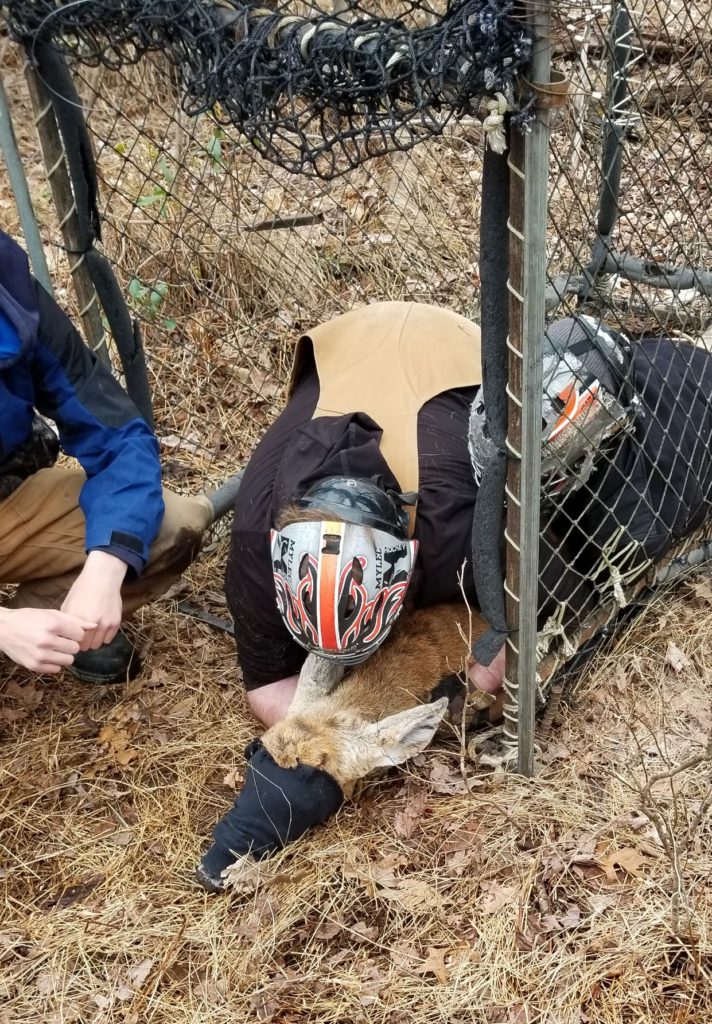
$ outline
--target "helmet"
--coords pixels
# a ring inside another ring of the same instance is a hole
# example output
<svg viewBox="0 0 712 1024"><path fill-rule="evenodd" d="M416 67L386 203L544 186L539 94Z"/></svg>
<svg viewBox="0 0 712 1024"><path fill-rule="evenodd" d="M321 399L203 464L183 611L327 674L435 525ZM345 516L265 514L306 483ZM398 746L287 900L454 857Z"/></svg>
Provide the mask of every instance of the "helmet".
<svg viewBox="0 0 712 1024"><path fill-rule="evenodd" d="M545 333L543 343L542 452L541 476L543 499L554 499L585 484L610 439L620 431L631 431L641 411L641 404L628 379L631 345L625 336L591 317L581 315L554 322ZM469 450L476 481L480 481L483 468L496 451L487 433L483 393L481 388L471 407L469 431Z"/></svg>
<svg viewBox="0 0 712 1024"><path fill-rule="evenodd" d="M313 486L296 504L301 508L339 515L343 521L321 519L309 522L296 522L271 532L271 549L277 604L288 631L301 646L326 658L350 665L364 661L387 636L402 608L416 558L418 543L406 537L408 515L401 506L410 496L387 493L372 481L331 477Z"/></svg>
<svg viewBox="0 0 712 1024"><path fill-rule="evenodd" d="M622 431L631 432L641 410L640 399L634 394L628 375L630 360L630 343L625 336L592 317L582 315L563 319L551 325L546 332L544 341L542 425L543 429L541 474L543 498L553 498L581 487L587 482L596 463L607 448L609 440Z"/></svg>

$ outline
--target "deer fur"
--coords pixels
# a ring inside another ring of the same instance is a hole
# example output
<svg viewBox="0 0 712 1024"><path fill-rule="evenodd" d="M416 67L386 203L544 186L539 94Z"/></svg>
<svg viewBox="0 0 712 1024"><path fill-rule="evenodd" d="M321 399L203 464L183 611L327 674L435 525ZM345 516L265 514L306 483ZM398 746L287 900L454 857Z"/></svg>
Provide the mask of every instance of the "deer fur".
<svg viewBox="0 0 712 1024"><path fill-rule="evenodd" d="M431 693L441 678L462 669L468 651L457 623L468 636L468 611L463 602L404 612L390 636L366 662L346 672L337 664L310 654L300 676L296 694L285 719L271 727L262 738L265 747L280 766L287 768L302 764L325 769L348 794L356 782L377 768L399 764L423 750L430 743L448 708L447 697L428 704ZM480 617L472 613L472 642L487 628ZM483 694L480 706L490 706L492 699Z"/></svg>

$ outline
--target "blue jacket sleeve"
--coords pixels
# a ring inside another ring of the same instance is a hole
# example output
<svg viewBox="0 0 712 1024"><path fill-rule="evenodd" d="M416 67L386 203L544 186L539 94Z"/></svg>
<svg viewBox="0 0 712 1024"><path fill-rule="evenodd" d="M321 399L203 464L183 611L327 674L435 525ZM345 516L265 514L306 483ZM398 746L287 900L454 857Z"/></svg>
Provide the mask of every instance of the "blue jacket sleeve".
<svg viewBox="0 0 712 1024"><path fill-rule="evenodd" d="M84 343L69 319L40 285L35 284L39 315L39 326L31 362L38 411L56 422L64 452L78 459L88 477L80 496L80 503L86 519L86 550L104 549L121 558L138 574L143 569L164 513L158 445L156 438L118 382Z"/></svg>

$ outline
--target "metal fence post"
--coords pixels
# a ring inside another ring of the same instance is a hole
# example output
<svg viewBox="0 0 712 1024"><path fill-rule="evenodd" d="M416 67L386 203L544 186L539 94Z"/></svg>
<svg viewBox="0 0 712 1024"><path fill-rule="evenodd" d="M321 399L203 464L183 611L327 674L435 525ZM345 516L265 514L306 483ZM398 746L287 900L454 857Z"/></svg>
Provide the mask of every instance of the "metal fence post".
<svg viewBox="0 0 712 1024"><path fill-rule="evenodd" d="M59 218L73 282L80 308L79 314L87 341L92 349L107 366L111 365L103 323L95 289L85 259L77 226L76 204L65 160L64 151L49 93L38 75L28 62L25 71L43 160Z"/></svg>
<svg viewBox="0 0 712 1024"><path fill-rule="evenodd" d="M53 290L28 186L16 140L6 93L3 82L0 76L0 143L16 203L26 244L35 276L51 295Z"/></svg>
<svg viewBox="0 0 712 1024"><path fill-rule="evenodd" d="M541 443L542 337L545 321L545 305L548 169L548 111L540 108L529 133L523 138L513 131L510 158L512 189L510 201L510 254L509 421L507 443L511 457L507 485L507 559L506 582L508 623L511 631L507 643L505 685L505 742L516 746L518 771L530 776L534 771L534 723L537 681L536 666ZM545 88L550 79L549 0L545 0L526 10L536 37L530 71L534 83Z"/></svg>

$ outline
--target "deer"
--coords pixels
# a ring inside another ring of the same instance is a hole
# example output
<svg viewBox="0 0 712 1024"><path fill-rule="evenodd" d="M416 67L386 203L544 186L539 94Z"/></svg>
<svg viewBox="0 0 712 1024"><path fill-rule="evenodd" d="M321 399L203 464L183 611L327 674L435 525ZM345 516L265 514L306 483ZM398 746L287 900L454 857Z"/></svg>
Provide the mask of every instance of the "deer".
<svg viewBox="0 0 712 1024"><path fill-rule="evenodd" d="M287 769L301 764L326 770L337 782L347 796L352 794L356 783L377 769L399 765L428 747L447 713L452 692L465 687L457 678L467 654L466 634L471 628L472 642L488 628L482 618L462 601L404 612L389 638L366 661L345 673L341 666L310 653L301 671L297 688L286 717L267 730L261 741L278 765ZM469 712L488 711L488 718L495 720L501 710L501 700L493 701L487 694L476 692L469 702ZM439 689L452 691L433 700Z"/></svg>
<svg viewBox="0 0 712 1024"><path fill-rule="evenodd" d="M451 696L461 700L465 690L463 666L469 645L488 628L483 619L463 602L404 611L386 641L364 662L346 671L340 664L309 653L301 671L295 694L285 718L268 728L257 745L284 775L262 783L260 771L252 772L251 792L238 794L233 808L216 827L214 843L197 868L196 878L207 891L252 891L265 877L262 857L270 854L256 852L251 841L266 821L281 837L272 849L292 841L291 826L303 810L302 799L311 802L309 783L299 781L314 771L342 794L325 814L314 818L311 824L325 821L344 797L352 797L357 783L374 771L399 765L427 748L447 714ZM467 711L495 723L502 716L502 700L478 691L468 701ZM245 800L259 810L259 819L245 825ZM234 843L217 832L237 812L230 826ZM287 825L276 825L278 812L287 812ZM310 826L298 827L297 837ZM286 792L288 778L294 788Z"/></svg>

